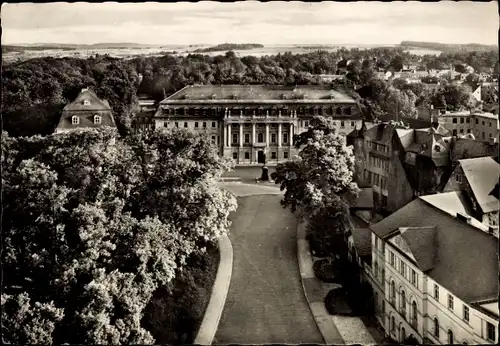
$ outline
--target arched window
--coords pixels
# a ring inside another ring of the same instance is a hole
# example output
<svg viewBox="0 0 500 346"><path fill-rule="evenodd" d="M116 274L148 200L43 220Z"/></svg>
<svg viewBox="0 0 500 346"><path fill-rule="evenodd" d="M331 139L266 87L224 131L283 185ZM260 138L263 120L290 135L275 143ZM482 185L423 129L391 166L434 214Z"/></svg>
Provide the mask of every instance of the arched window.
<svg viewBox="0 0 500 346"><path fill-rule="evenodd" d="M392 304L395 304L396 291L395 288L395 283L393 280L391 283L391 300Z"/></svg>
<svg viewBox="0 0 500 346"><path fill-rule="evenodd" d="M263 134L262 133L258 133L258 142L261 143L263 142Z"/></svg>
<svg viewBox="0 0 500 346"><path fill-rule="evenodd" d="M401 296L400 305L401 314L405 320L406 318L406 297L405 292L402 288L401 292Z"/></svg>
<svg viewBox="0 0 500 346"><path fill-rule="evenodd" d="M79 117L77 116L72 116L72 124L74 125L78 125L79 123Z"/></svg>
<svg viewBox="0 0 500 346"><path fill-rule="evenodd" d="M416 329L417 325L417 306L416 301L413 301L412 304L412 320L411 322L412 324Z"/></svg>
<svg viewBox="0 0 500 346"><path fill-rule="evenodd" d="M393 315L391 318L391 332L394 333L395 331L395 319Z"/></svg>
<svg viewBox="0 0 500 346"><path fill-rule="evenodd" d="M434 318L434 336L439 339L439 330L440 332L439 322L437 318Z"/></svg>
<svg viewBox="0 0 500 346"><path fill-rule="evenodd" d="M95 116L94 114L94 124L101 124L101 118L100 116L96 114Z"/></svg>
<svg viewBox="0 0 500 346"><path fill-rule="evenodd" d="M374 271L375 277L378 277L378 264L375 260L374 262Z"/></svg>
<svg viewBox="0 0 500 346"><path fill-rule="evenodd" d="M406 338L406 334L405 329L403 326L401 329L401 340L399 341L404 342L405 342Z"/></svg>
<svg viewBox="0 0 500 346"><path fill-rule="evenodd" d="M453 344L454 342L453 334L452 330L448 330L448 344Z"/></svg>

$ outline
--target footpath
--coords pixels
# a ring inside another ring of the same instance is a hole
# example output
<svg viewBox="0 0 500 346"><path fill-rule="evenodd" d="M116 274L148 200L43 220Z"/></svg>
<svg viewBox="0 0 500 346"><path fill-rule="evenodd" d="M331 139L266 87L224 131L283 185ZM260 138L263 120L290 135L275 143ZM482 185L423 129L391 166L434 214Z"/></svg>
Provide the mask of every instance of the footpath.
<svg viewBox="0 0 500 346"><path fill-rule="evenodd" d="M313 264L316 258L311 255L308 241L306 239L306 224L298 222L297 227L298 259L301 278L304 292L312 313L326 344L353 344L374 345L378 344L374 337L370 332L370 328L365 325L360 317L330 315L325 306L324 299L330 290L341 285L330 283L326 283L315 277L313 270ZM377 337L378 341L381 338Z"/></svg>
<svg viewBox="0 0 500 346"><path fill-rule="evenodd" d="M219 324L219 323L224 307L230 284L233 264L233 249L230 240L226 234L219 238L220 261L210 299L197 335L194 341L194 344L201 345L211 345Z"/></svg>

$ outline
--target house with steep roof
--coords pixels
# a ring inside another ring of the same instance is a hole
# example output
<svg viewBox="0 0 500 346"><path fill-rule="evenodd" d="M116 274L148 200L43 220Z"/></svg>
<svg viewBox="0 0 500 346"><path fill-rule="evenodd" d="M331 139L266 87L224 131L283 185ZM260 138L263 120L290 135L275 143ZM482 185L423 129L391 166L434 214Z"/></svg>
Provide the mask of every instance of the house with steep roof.
<svg viewBox="0 0 500 346"><path fill-rule="evenodd" d="M474 226L469 219L460 214L453 214L446 202L453 201L452 195L441 201L435 199L433 194L431 201L425 197L418 198L376 224L370 225L372 241L372 267L365 266L366 274L374 291L377 319L385 329L386 335L399 342L403 342L411 336L417 339L419 343L430 344L494 344L498 342L498 274L499 264L497 258L498 241L494 236L484 232ZM459 206L460 202L454 202Z"/></svg>
<svg viewBox="0 0 500 346"><path fill-rule="evenodd" d="M83 128L97 128L106 126L111 127L116 127L112 110L107 100L102 100L91 90L84 87L78 95L75 100L68 104L63 108L60 120L55 130L55 133L60 133Z"/></svg>
<svg viewBox="0 0 500 346"><path fill-rule="evenodd" d="M459 160L449 180L444 188L443 192L458 191L463 193L465 202L469 205L467 215L478 220L488 228L488 232L494 234L498 237L499 222L498 222L500 203L494 192L498 185L500 174L500 165L491 157L481 157L475 158Z"/></svg>

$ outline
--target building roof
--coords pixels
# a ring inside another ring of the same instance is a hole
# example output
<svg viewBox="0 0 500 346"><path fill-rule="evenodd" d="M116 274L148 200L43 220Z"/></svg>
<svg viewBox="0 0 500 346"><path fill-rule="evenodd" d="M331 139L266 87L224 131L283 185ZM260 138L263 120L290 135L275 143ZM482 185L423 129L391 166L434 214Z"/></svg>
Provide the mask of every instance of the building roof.
<svg viewBox="0 0 500 346"><path fill-rule="evenodd" d="M464 214L470 216L471 220L471 224L475 227L484 231L488 231L488 227L480 222L480 221L471 216L473 213L470 203L467 198L464 192L460 191L450 191L452 192L441 193L423 196L419 197L428 203L445 212L455 217L459 213Z"/></svg>
<svg viewBox="0 0 500 346"><path fill-rule="evenodd" d="M357 200L355 205L350 208L359 209L372 209L373 207L373 188L371 187L365 187L361 188L360 186L360 192Z"/></svg>
<svg viewBox="0 0 500 346"><path fill-rule="evenodd" d="M446 166L449 162L449 154L451 138L447 138L437 133L439 129L432 128L420 129L415 129L412 143L409 138L403 138L406 152L411 152L431 158L435 165L438 167Z"/></svg>
<svg viewBox="0 0 500 346"><path fill-rule="evenodd" d="M163 105L171 104L191 104L201 103L205 104L236 103L273 103L277 104L288 103L325 103L329 104L333 103L346 104L344 103L356 104L356 101L350 97L335 90L328 86L301 85L295 86L250 85L191 85L184 88L175 93L159 103Z"/></svg>
<svg viewBox="0 0 500 346"><path fill-rule="evenodd" d="M474 116L478 117L482 117L490 119L497 120L499 119L499 116L495 114L486 112L477 112L479 113L474 113Z"/></svg>
<svg viewBox="0 0 500 346"><path fill-rule="evenodd" d="M483 213L487 213L498 210L500 205L499 200L490 194L498 182L500 171L500 165L490 157L480 157L469 159L459 160L462 169L477 202L481 208Z"/></svg>
<svg viewBox="0 0 500 346"><path fill-rule="evenodd" d="M426 272L436 266L437 250L436 227L431 225L430 227L408 227L400 228L399 232L410 248L419 268L424 272Z"/></svg>
<svg viewBox="0 0 500 346"><path fill-rule="evenodd" d="M112 110L108 102L109 101L99 99L97 95L91 90L87 88L84 89L83 88L74 101L66 105L63 109L63 111L110 111ZM90 101L90 105L85 105L84 102L85 100Z"/></svg>
<svg viewBox="0 0 500 346"><path fill-rule="evenodd" d="M394 129L402 126L397 123L390 123L384 122L382 123L374 124L374 126L368 127L364 135L371 140L381 143L387 143L391 141Z"/></svg>
<svg viewBox="0 0 500 346"><path fill-rule="evenodd" d="M451 153L451 160L456 161L462 159L481 157L490 156L494 156L498 154L498 143L492 144L485 142L471 139L467 138L456 138L453 142Z"/></svg>
<svg viewBox="0 0 500 346"><path fill-rule="evenodd" d="M435 228L435 235L436 257L432 268L427 270L427 275L465 302L470 303L481 300L498 298L498 265L497 256L498 240L492 235L478 230L465 222L453 217L447 213L426 202L426 201L419 197L381 221L368 227L378 236L384 238L401 228ZM411 241L432 244L432 232L427 230L419 235L412 234L405 237ZM418 251L415 255L416 259L427 256L433 258L433 247L418 246ZM425 267L425 260L421 265ZM430 238L423 241L424 237Z"/></svg>
<svg viewBox="0 0 500 346"><path fill-rule="evenodd" d="M371 232L369 228L355 228L351 230L352 237L354 246L358 255L363 257L371 255Z"/></svg>
<svg viewBox="0 0 500 346"><path fill-rule="evenodd" d="M75 100L64 107L60 120L56 128L56 132L60 130L70 130L78 128L97 128L105 126L116 127L111 108L106 100L100 100L95 93L88 89L82 89L82 90ZM79 124L72 124L72 116L78 116L79 120ZM100 124L94 123L94 116L96 115L100 116L101 120ZM89 105L84 104L85 100L91 101Z"/></svg>

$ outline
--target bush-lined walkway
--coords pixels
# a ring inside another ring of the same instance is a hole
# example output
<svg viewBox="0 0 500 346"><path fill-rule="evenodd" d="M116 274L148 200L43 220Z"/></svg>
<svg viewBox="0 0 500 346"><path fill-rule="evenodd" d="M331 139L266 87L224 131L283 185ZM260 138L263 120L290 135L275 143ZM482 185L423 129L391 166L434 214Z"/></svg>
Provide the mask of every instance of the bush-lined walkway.
<svg viewBox="0 0 500 346"><path fill-rule="evenodd" d="M233 223L231 227L230 239L233 245L234 255L232 279L224 309L213 344L243 343L247 344L290 343L325 343L315 323L302 289L297 259L296 220L293 214L280 206L281 193L278 188L252 185L228 183L222 185L235 193L238 197L238 210L229 217Z"/></svg>

